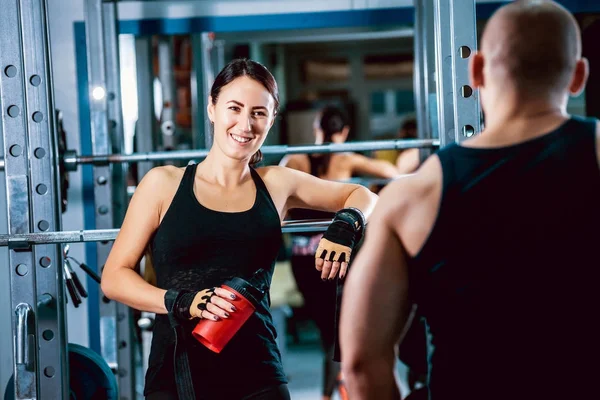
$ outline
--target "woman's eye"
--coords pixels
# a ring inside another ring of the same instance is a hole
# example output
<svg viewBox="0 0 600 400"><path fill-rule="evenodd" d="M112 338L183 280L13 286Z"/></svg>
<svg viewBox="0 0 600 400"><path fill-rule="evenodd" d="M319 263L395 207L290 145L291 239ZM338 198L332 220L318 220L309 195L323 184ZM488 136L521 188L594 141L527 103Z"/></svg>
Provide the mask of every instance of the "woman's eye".
<svg viewBox="0 0 600 400"><path fill-rule="evenodd" d="M267 115L265 113L261 111L258 111L253 114L256 116L258 116L263 117Z"/></svg>
<svg viewBox="0 0 600 400"><path fill-rule="evenodd" d="M240 108L236 106L232 106L228 108L233 111L237 111L236 112L240 110Z"/></svg>

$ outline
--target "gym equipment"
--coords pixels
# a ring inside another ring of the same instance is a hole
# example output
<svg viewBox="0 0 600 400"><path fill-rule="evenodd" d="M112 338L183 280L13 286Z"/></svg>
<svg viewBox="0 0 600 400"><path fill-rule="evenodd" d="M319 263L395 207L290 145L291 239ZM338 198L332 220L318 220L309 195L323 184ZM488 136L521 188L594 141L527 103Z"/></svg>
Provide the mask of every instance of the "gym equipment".
<svg viewBox="0 0 600 400"><path fill-rule="evenodd" d="M66 133L64 129L62 112L57 109L55 113L58 141L57 139L59 162L59 178L61 198L61 213L66 212L68 202L69 172L75 172L79 164L89 164L97 166L105 166L112 163L133 163L153 161L190 160L198 160L206 157L208 150L185 150L141 153L97 155L86 155L78 156L74 150L69 150L67 144ZM439 147L439 140L421 139L397 139L399 140L367 141L337 144L289 146L285 145L264 146L261 150L265 155L310 154L321 154L343 152L355 152L385 150L397 150L414 148L425 149L431 149ZM0 160L0 171L4 170L4 160Z"/></svg>
<svg viewBox="0 0 600 400"><path fill-rule="evenodd" d="M63 256L64 278L67 289L73 303L77 309L79 305L82 301L81 298L87 298L88 294L78 277L77 273L73 270L70 263L68 254L69 250L69 246L68 244L63 247Z"/></svg>
<svg viewBox="0 0 600 400"><path fill-rule="evenodd" d="M25 234L0 234L0 246L7 246L11 249L28 249L32 245L62 243L89 242L101 242L114 241L120 229L104 229L102 230L90 230L70 231L48 232L40 232ZM287 233L314 232L325 231L331 222L331 220L291 220L282 222L282 232ZM83 266L85 264L80 264L85 271L89 273Z"/></svg>
<svg viewBox="0 0 600 400"><path fill-rule="evenodd" d="M67 146L66 131L64 130L62 112L56 108L55 112L57 136L57 141L59 157L59 179L61 198L61 212L63 213L67 211L69 180L69 175L64 162L64 156L67 152Z"/></svg>
<svg viewBox="0 0 600 400"><path fill-rule="evenodd" d="M69 346L70 386L71 398L75 400L118 400L118 390L116 377L103 358L91 349L76 344L70 343Z"/></svg>
<svg viewBox="0 0 600 400"><path fill-rule="evenodd" d="M415 148L434 148L439 147L439 140L433 139L399 139L391 140L366 141L345 143L332 143L321 145L297 145L293 146L281 145L265 146L260 149L264 155L311 154L323 154L345 152L357 152L387 150L399 150ZM155 161L196 160L205 158L209 151L205 149L197 150L184 150L123 154L89 155L77 155L73 150L66 150L66 143L64 147L59 148L59 154L66 170L72 172L77 170L77 166L81 164L90 164L98 166L107 165L113 163L131 163ZM0 160L0 170L4 170L4 160Z"/></svg>
<svg viewBox="0 0 600 400"><path fill-rule="evenodd" d="M9 235L0 236L0 245L10 246L9 263L11 286L10 300L12 311L18 313L20 325L13 323L13 333L22 340L15 348L15 380L32 391L17 394L19 399L36 398L39 392L48 398L64 398L68 387L66 362L71 356L67 346L64 304L52 303L52 299L63 298L62 274L67 275L61 261L58 247L42 245L65 242L98 241L96 263L102 265L118 230L61 232L60 213L66 206L67 172L84 163L94 165L94 200L97 205L96 228L113 228L113 219L124 207L112 209L112 175L107 165L113 163L203 158L207 152L118 155L121 150L109 146L122 144L120 140L108 141L113 126L121 130L118 62L116 2L85 0L86 45L89 89L101 89L106 95L107 102L94 100L90 103L92 158L76 155L59 136L63 135L60 116L54 117L53 88L47 20L47 0L27 0L22 7L18 2L3 2L0 42L0 100L5 111L0 123L4 141L4 160L0 160L0 168L5 170L9 213ZM265 146L263 154L325 153L446 146L449 142L460 141L478 131L477 96L467 86L464 76L469 55L476 50L474 1L470 0L415 0L429 16L415 29L434 33L432 41L424 40L418 49L432 48L436 51L423 51L432 61L425 65L416 58L415 69L424 72L414 80L427 82L436 93L424 88L421 99L425 104L433 95L437 101L434 107L418 107L417 114L437 117L430 120L419 118L419 130L427 122L432 124L431 134L439 132L440 141L426 135L422 140L350 143L324 146ZM101 344L105 358L112 365L117 365L120 390L123 397L132 397L135 376L132 372L130 346L118 347L117 343L130 343L128 310L111 303L100 302L101 318L108 330L118 327L116 336ZM323 231L330 221L319 225L313 221L303 221L304 226L284 226L284 232ZM39 340L34 347L23 340L29 335L28 316L34 321L36 338L52 332L54 340ZM23 368L30 354L40 364L33 370ZM28 312L23 305L33 309L37 303L43 318ZM62 190L62 205L57 190ZM461 23L453 23L460 16Z"/></svg>
<svg viewBox="0 0 600 400"><path fill-rule="evenodd" d="M114 374L102 357L92 350L83 346L77 344L69 343L68 346L70 396L70 400L118 400L118 391L117 382ZM10 379L6 388L4 396L4 400L12 400L15 398L14 387L14 374Z"/></svg>

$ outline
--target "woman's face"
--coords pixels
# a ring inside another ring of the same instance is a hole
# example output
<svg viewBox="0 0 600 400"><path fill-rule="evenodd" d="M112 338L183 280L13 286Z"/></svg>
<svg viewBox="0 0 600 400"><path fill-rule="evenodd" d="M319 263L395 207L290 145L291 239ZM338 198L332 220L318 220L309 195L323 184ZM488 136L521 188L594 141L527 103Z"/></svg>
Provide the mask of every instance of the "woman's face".
<svg viewBox="0 0 600 400"><path fill-rule="evenodd" d="M253 154L257 152L263 143L274 121L275 113L274 107L275 103L274 99L267 89L259 82L247 76L243 76L235 79L228 84L222 87L216 104L212 105L212 98L209 98L208 112L210 120L214 123L214 142L225 155L236 160L249 160Z"/></svg>

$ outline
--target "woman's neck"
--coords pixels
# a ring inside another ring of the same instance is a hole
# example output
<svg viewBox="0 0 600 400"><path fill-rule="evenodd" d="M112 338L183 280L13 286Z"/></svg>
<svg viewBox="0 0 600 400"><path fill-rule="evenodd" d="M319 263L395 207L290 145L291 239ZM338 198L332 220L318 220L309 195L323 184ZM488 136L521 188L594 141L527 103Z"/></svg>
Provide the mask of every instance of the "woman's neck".
<svg viewBox="0 0 600 400"><path fill-rule="evenodd" d="M250 176L250 168L247 161L241 161L232 159L220 154L216 154L216 152L210 151L205 160L198 165L196 172L196 176L210 182L226 188L238 186L246 181Z"/></svg>

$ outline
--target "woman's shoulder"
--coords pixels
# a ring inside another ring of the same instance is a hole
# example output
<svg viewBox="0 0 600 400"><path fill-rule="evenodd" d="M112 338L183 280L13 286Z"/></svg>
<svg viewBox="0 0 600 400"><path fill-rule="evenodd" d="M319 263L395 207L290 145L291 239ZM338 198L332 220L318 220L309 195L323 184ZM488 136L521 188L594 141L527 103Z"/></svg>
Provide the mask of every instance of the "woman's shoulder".
<svg viewBox="0 0 600 400"><path fill-rule="evenodd" d="M168 165L165 166L161 166L155 167L149 170L147 174L143 177L142 181L146 180L150 181L155 182L167 183L171 181L180 181L187 167L179 167Z"/></svg>
<svg viewBox="0 0 600 400"><path fill-rule="evenodd" d="M353 165L360 156L360 155L355 153L349 152L342 153L335 153L331 155L330 161L330 165L335 169L344 168L344 167L349 168Z"/></svg>
<svg viewBox="0 0 600 400"><path fill-rule="evenodd" d="M173 166L161 166L153 168L146 173L137 186L130 203L130 206L144 210L144 212L147 216L149 210L153 211L157 211L157 215L161 215L160 220L164 214L161 210L167 210L174 196L178 189L185 170L185 168L180 168Z"/></svg>
<svg viewBox="0 0 600 400"><path fill-rule="evenodd" d="M153 168L147 172L140 182L136 191L141 191L148 192L158 197L162 195L168 195L172 190L170 189L177 189L185 171L186 167L163 166Z"/></svg>
<svg viewBox="0 0 600 400"><path fill-rule="evenodd" d="M255 169L256 172L260 177L264 181L271 181L275 182L285 176L286 176L290 169L286 167L282 166L278 166L272 165L274 166L267 166L259 167Z"/></svg>
<svg viewBox="0 0 600 400"><path fill-rule="evenodd" d="M265 166L254 169L267 186L270 192L276 188L280 189L292 186L298 182L305 173L294 169L280 166Z"/></svg>
<svg viewBox="0 0 600 400"><path fill-rule="evenodd" d="M279 166L293 169L298 170L305 172L310 172L310 160L307 154L293 154L291 155L287 155L283 158L279 164Z"/></svg>

